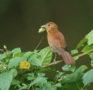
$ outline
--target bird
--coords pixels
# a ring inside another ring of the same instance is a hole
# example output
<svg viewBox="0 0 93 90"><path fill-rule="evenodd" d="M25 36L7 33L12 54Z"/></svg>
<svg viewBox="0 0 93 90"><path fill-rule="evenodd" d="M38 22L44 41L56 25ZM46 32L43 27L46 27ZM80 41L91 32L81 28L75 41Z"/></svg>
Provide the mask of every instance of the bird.
<svg viewBox="0 0 93 90"><path fill-rule="evenodd" d="M45 30L47 31L47 40L49 45L51 49L55 54L55 57L54 62L56 58L56 54L61 55L65 63L65 64L70 65L75 64L75 60L74 59L69 52L67 48L67 44L64 36L59 30L57 24L56 24L53 22L50 22L46 23L47 24L41 26L42 29L39 30L39 32L41 32Z"/></svg>

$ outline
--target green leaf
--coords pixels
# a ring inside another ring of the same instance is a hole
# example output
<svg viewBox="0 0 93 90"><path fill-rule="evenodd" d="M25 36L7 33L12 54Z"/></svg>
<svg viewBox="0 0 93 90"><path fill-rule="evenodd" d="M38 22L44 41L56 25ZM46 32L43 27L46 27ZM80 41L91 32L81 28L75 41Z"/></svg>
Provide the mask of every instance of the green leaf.
<svg viewBox="0 0 93 90"><path fill-rule="evenodd" d="M90 83L93 82L93 69L90 70L84 74L83 79L82 77L84 85L85 86Z"/></svg>
<svg viewBox="0 0 93 90"><path fill-rule="evenodd" d="M89 56L92 60L93 58L93 53L89 53Z"/></svg>
<svg viewBox="0 0 93 90"><path fill-rule="evenodd" d="M41 76L37 77L34 81L30 83L28 88L30 88L32 85L37 84L42 84L47 82L47 78L43 77L39 77Z"/></svg>
<svg viewBox="0 0 93 90"><path fill-rule="evenodd" d="M3 72L5 73L1 73L0 76L0 89L3 90L9 90L9 88L11 84L13 77L12 73L10 72Z"/></svg>
<svg viewBox="0 0 93 90"><path fill-rule="evenodd" d="M55 87L54 87L52 86L50 82L45 82L47 83L44 83L42 90L58 90L55 88L56 87L59 85L56 86L56 84Z"/></svg>
<svg viewBox="0 0 93 90"><path fill-rule="evenodd" d="M23 56L23 57L27 58L31 55L34 54L30 51L26 52Z"/></svg>
<svg viewBox="0 0 93 90"><path fill-rule="evenodd" d="M74 60L78 60L79 58L79 56L74 56L74 58L73 56Z"/></svg>
<svg viewBox="0 0 93 90"><path fill-rule="evenodd" d="M88 43L87 41L88 45L89 45L93 44L93 30L87 34L85 38L86 38L88 39Z"/></svg>
<svg viewBox="0 0 93 90"><path fill-rule="evenodd" d="M70 74L64 75L64 77L62 77L62 81L61 82L62 84L68 82L66 83L75 82L82 79L83 73L84 70L88 68L84 65L83 65L81 66L77 69L76 70L74 73Z"/></svg>
<svg viewBox="0 0 93 90"><path fill-rule="evenodd" d="M91 65L93 68L93 58L91 61Z"/></svg>
<svg viewBox="0 0 93 90"><path fill-rule="evenodd" d="M13 75L13 77L17 76L17 72L18 73L16 69L11 69L11 71Z"/></svg>
<svg viewBox="0 0 93 90"><path fill-rule="evenodd" d="M17 85L21 83L21 81L14 79L13 80L11 84L13 85Z"/></svg>
<svg viewBox="0 0 93 90"><path fill-rule="evenodd" d="M61 83L58 83L53 86L57 87L61 87L62 86Z"/></svg>
<svg viewBox="0 0 93 90"><path fill-rule="evenodd" d="M63 71L70 71L74 72L76 68L76 66L74 65L65 65L62 67Z"/></svg>
<svg viewBox="0 0 93 90"><path fill-rule="evenodd" d="M38 59L36 54L32 55L28 60L28 63L29 61L31 65L40 66L41 66L41 61Z"/></svg>
<svg viewBox="0 0 93 90"><path fill-rule="evenodd" d="M79 67L75 72L76 73L81 73L88 68L86 65L83 65Z"/></svg>
<svg viewBox="0 0 93 90"><path fill-rule="evenodd" d="M49 64L51 62L52 58L52 52L50 48L51 47L47 47L43 49L39 52L39 53L41 57L38 58L41 60L43 66L44 65Z"/></svg>
<svg viewBox="0 0 93 90"><path fill-rule="evenodd" d="M22 85L17 86L20 88L17 90L27 90L28 86L26 85L28 84L22 83Z"/></svg>
<svg viewBox="0 0 93 90"><path fill-rule="evenodd" d="M14 49L10 52L16 54L17 53L21 53L21 49L20 48L16 48Z"/></svg>
<svg viewBox="0 0 93 90"><path fill-rule="evenodd" d="M64 65L62 68L63 71L70 71L70 69L71 65Z"/></svg>
<svg viewBox="0 0 93 90"><path fill-rule="evenodd" d="M85 52L90 50L93 49L93 44L89 45L86 45L82 50L82 52Z"/></svg>
<svg viewBox="0 0 93 90"><path fill-rule="evenodd" d="M79 43L76 48L77 49L85 45L83 44L88 41L87 40L86 38L83 38Z"/></svg>
<svg viewBox="0 0 93 90"><path fill-rule="evenodd" d="M34 74L35 73L28 73L27 76L27 80L31 80L30 81L35 79Z"/></svg>
<svg viewBox="0 0 93 90"><path fill-rule="evenodd" d="M47 68L43 68L38 71L38 72L42 73L40 72L50 72L54 74L55 74L59 73L57 71L50 68L51 67L45 67Z"/></svg>
<svg viewBox="0 0 93 90"><path fill-rule="evenodd" d="M0 60L4 60L2 59L6 58L6 55L4 54L0 54Z"/></svg>
<svg viewBox="0 0 93 90"><path fill-rule="evenodd" d="M11 58L9 64L8 65L8 69L15 67L17 67L19 64L21 62L27 59L23 57L14 57L16 58Z"/></svg>
<svg viewBox="0 0 93 90"><path fill-rule="evenodd" d="M76 50L71 50L71 55L77 54L78 52L78 50L74 49Z"/></svg>
<svg viewBox="0 0 93 90"><path fill-rule="evenodd" d="M62 86L60 90L84 90L86 89L82 89L80 88L84 86L82 82L82 80L78 80L77 82L66 83Z"/></svg>

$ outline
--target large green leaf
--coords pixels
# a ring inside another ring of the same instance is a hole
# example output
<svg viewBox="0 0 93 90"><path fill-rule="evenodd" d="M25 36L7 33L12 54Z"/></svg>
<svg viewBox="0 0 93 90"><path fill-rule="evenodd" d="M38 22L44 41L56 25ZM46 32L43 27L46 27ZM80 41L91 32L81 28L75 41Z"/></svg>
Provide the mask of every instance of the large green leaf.
<svg viewBox="0 0 93 90"><path fill-rule="evenodd" d="M1 74L0 75L0 90L9 90L9 88L11 84L13 77L12 73L10 72L5 72Z"/></svg>
<svg viewBox="0 0 93 90"><path fill-rule="evenodd" d="M88 45L89 45L93 44L93 30L87 34L85 38L86 38L88 39L88 43L87 41Z"/></svg>
<svg viewBox="0 0 93 90"><path fill-rule="evenodd" d="M93 82L93 69L90 70L84 74L83 79L84 86L85 86L90 83Z"/></svg>
<svg viewBox="0 0 93 90"><path fill-rule="evenodd" d="M18 66L20 62L24 61L25 60L27 59L24 57L14 57L16 58L11 58L9 64L8 65L8 69Z"/></svg>
<svg viewBox="0 0 93 90"><path fill-rule="evenodd" d="M41 60L43 66L44 65L49 64L51 62L52 58L52 52L50 48L51 47L47 47L43 49L39 52L39 53L41 57L38 58Z"/></svg>

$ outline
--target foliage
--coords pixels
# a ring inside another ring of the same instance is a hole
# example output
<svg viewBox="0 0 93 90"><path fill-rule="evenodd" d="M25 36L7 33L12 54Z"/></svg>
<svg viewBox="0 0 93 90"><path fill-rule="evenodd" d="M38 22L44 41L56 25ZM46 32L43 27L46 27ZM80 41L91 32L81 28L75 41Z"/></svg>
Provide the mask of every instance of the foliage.
<svg viewBox="0 0 93 90"><path fill-rule="evenodd" d="M10 51L9 50L8 51L6 46L4 46L4 49L0 49L0 90L86 90L89 84L91 84L92 81L93 83L93 69L92 69L85 71L85 70L89 68L85 65L80 65L77 69L76 65L66 65L62 66L62 70L61 71L54 69L48 66L55 65L57 61L53 63L51 63L52 59L52 52L50 48L51 47L47 47L41 50L36 50L32 51L24 52L21 51L21 48L16 48ZM90 57L91 61L88 61L92 64L89 64L93 67L93 30L85 36L80 42L75 49L71 51L71 54L74 55L74 59L78 61L81 56L87 55ZM46 72L49 72L50 74L54 74L54 77L51 78L51 77L46 76ZM82 53L80 55L79 53L79 49ZM79 55L76 55L77 54Z"/></svg>

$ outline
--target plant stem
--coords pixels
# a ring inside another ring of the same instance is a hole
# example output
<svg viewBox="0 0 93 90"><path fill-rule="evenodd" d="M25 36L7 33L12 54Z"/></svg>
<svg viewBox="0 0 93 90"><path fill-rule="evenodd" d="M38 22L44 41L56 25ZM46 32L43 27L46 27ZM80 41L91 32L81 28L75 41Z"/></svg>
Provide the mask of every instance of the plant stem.
<svg viewBox="0 0 93 90"><path fill-rule="evenodd" d="M36 50L39 46L41 43L43 39L42 37L40 41L38 44L35 49Z"/></svg>

